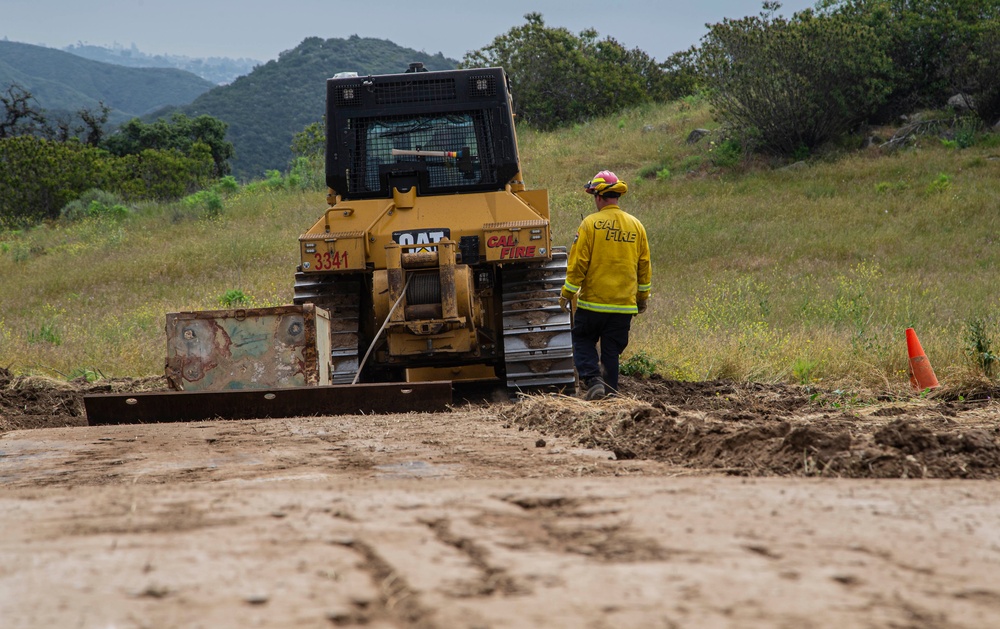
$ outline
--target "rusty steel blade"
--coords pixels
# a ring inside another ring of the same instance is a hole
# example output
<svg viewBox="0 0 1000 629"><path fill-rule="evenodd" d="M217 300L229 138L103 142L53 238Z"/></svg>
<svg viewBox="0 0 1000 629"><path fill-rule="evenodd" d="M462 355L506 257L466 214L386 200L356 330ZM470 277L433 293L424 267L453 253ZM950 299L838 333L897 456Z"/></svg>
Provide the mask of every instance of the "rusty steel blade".
<svg viewBox="0 0 1000 629"><path fill-rule="evenodd" d="M84 401L88 424L94 425L195 421L211 419L254 419L325 415L443 411L452 401L451 381L343 385L241 390L86 395Z"/></svg>

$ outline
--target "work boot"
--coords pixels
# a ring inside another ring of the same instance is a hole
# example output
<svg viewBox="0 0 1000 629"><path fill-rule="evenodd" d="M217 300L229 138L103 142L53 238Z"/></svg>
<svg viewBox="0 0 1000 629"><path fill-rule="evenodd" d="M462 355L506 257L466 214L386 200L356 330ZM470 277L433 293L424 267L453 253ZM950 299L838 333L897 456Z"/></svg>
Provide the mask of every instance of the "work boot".
<svg viewBox="0 0 1000 629"><path fill-rule="evenodd" d="M606 395L606 390L604 382L599 378L594 378L586 382L587 390L583 398L588 401L603 399Z"/></svg>

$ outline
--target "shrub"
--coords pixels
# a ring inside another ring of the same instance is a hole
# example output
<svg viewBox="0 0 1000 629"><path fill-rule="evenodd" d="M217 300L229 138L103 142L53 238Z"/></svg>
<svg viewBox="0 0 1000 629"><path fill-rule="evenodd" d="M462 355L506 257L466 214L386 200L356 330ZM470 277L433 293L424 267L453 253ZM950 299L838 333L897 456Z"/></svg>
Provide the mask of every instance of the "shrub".
<svg viewBox="0 0 1000 629"><path fill-rule="evenodd" d="M29 332L28 340L29 344L46 343L57 346L61 344L61 338L53 325L48 323L40 325L40 330Z"/></svg>
<svg viewBox="0 0 1000 629"><path fill-rule="evenodd" d="M967 54L961 57L953 82L956 88L971 95L972 108L984 124L990 126L1000 121L1000 73L997 69L1000 65L1000 17L995 14L992 20L980 20L974 24L974 34Z"/></svg>
<svg viewBox="0 0 1000 629"><path fill-rule="evenodd" d="M109 186L118 191L127 199L145 199L166 200L177 199L205 187L209 183L212 164L210 155L203 155L199 158L186 156L174 149L166 150L145 149L141 154L129 154L112 161Z"/></svg>
<svg viewBox="0 0 1000 629"><path fill-rule="evenodd" d="M639 49L628 50L612 38L598 40L596 31L590 28L576 35L566 29L545 26L541 13L529 13L524 16L526 23L496 37L490 45L465 55L461 66L469 68L500 66L508 71L518 117L539 129L549 129L578 122L653 100L665 98L676 90L687 91L682 75L667 76L662 67ZM682 73L684 58L678 58L671 61Z"/></svg>
<svg viewBox="0 0 1000 629"><path fill-rule="evenodd" d="M966 328L964 338L966 355L976 372L988 378L992 378L997 373L1000 362L1000 356L994 348L991 328L995 327L986 319L982 317L974 317L966 322Z"/></svg>
<svg viewBox="0 0 1000 629"><path fill-rule="evenodd" d="M186 207L194 209L199 208L203 209L210 216L217 216L221 214L223 209L223 203L219 194L213 189L211 190L202 190L183 198L182 202Z"/></svg>
<svg viewBox="0 0 1000 629"><path fill-rule="evenodd" d="M0 228L26 227L48 219L57 219L63 207L89 188L104 187L107 181L107 164L102 151L76 143L61 143L29 136L0 139Z"/></svg>
<svg viewBox="0 0 1000 629"><path fill-rule="evenodd" d="M633 376L649 377L656 373L663 363L661 360L655 359L644 351L639 351L620 363L619 370L620 375Z"/></svg>
<svg viewBox="0 0 1000 629"><path fill-rule="evenodd" d="M950 176L944 173L939 173L935 179L928 185L926 189L928 193L933 194L945 192L947 190L951 187L951 180Z"/></svg>
<svg viewBox="0 0 1000 629"><path fill-rule="evenodd" d="M820 365L819 361L808 358L801 358L796 359L792 367L792 373L795 380L798 384L807 385L815 381L816 379L815 375Z"/></svg>
<svg viewBox="0 0 1000 629"><path fill-rule="evenodd" d="M687 172L691 172L699 170L704 162L704 158L700 155L690 155L681 161L681 170Z"/></svg>
<svg viewBox="0 0 1000 629"><path fill-rule="evenodd" d="M954 140L958 148L962 149L966 149L975 145L977 137L981 130L981 125L979 121L971 120L963 120L958 124L954 134Z"/></svg>
<svg viewBox="0 0 1000 629"><path fill-rule="evenodd" d="M106 217L115 220L121 220L133 213L130 209L121 203L121 199L112 193L97 189L91 189L82 194L79 198L67 204L60 212L60 219L67 221L77 221L87 218L97 218Z"/></svg>
<svg viewBox="0 0 1000 629"><path fill-rule="evenodd" d="M712 143L709 151L711 154L711 160L714 165L721 168L726 168L736 166L742 160L743 150L740 142L734 139L727 139L718 144Z"/></svg>
<svg viewBox="0 0 1000 629"><path fill-rule="evenodd" d="M889 91L887 76L890 67L883 43L872 28L836 13L818 14L807 10L787 19L773 16L776 3L765 3L766 12L757 17L729 20L711 26L700 50L700 67L708 96L718 118L732 129L743 142L751 147L790 156L802 147L812 149L852 129L871 114Z"/></svg>
<svg viewBox="0 0 1000 629"><path fill-rule="evenodd" d="M253 301L251 297L239 289L229 289L220 297L219 302L222 307L227 308L246 307L250 305Z"/></svg>
<svg viewBox="0 0 1000 629"><path fill-rule="evenodd" d="M662 162L658 162L653 164L649 164L640 168L637 172L638 177L644 179L653 179L662 180L670 177L669 164Z"/></svg>
<svg viewBox="0 0 1000 629"><path fill-rule="evenodd" d="M239 185L234 177L230 175L227 175L219 180L212 186L212 190L221 195L224 194L231 194L237 192L239 189Z"/></svg>

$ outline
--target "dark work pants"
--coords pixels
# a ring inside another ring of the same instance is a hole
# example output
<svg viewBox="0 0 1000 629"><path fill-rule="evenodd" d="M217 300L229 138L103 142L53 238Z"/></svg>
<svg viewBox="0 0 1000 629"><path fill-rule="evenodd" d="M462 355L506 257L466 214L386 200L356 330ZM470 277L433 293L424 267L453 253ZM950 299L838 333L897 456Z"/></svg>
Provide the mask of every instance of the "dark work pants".
<svg viewBox="0 0 1000 629"><path fill-rule="evenodd" d="M612 391L618 391L619 357L627 346L633 314L603 313L578 308L575 312L575 318L572 334L575 364L581 381L586 384L593 378L602 377ZM600 356L597 348L600 343Z"/></svg>

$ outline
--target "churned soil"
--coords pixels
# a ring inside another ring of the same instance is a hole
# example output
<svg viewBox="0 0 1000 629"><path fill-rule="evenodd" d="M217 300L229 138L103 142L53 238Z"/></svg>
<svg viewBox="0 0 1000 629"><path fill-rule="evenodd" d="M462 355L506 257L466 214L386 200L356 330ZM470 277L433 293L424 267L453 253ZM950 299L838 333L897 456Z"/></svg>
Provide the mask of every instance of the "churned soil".
<svg viewBox="0 0 1000 629"><path fill-rule="evenodd" d="M448 412L104 426L87 426L83 395L166 390L164 378L64 382L0 373L0 623L4 627L366 627L407 629L532 627L613 628L796 627L975 628L1000 626L1000 391L993 389L865 399L800 386L623 378L622 395L594 402L558 395L531 395L502 403L459 390Z"/></svg>
<svg viewBox="0 0 1000 629"><path fill-rule="evenodd" d="M861 402L844 400L844 396L790 385L739 384L730 382L678 382L656 378L624 381L621 398L594 405L571 398L534 397L499 411L500 416L519 426L573 436L581 445L612 450L618 459L655 460L689 468L743 476L825 476L855 478L1000 478L1000 389L987 389L960 396L946 393L940 397Z"/></svg>
<svg viewBox="0 0 1000 629"><path fill-rule="evenodd" d="M571 438L582 447L610 450L618 460L643 459L692 469L742 476L823 476L857 478L1000 478L1000 388L966 392L965 396L947 392L928 398L874 399L869 401L845 400L843 396L799 386L724 382L678 382L655 377L647 379L623 378L621 396L592 404L569 396L529 395L512 404L482 405L507 424ZM0 433L11 430L86 425L83 395L167 390L164 378L59 381L41 377L15 377L0 367Z"/></svg>

